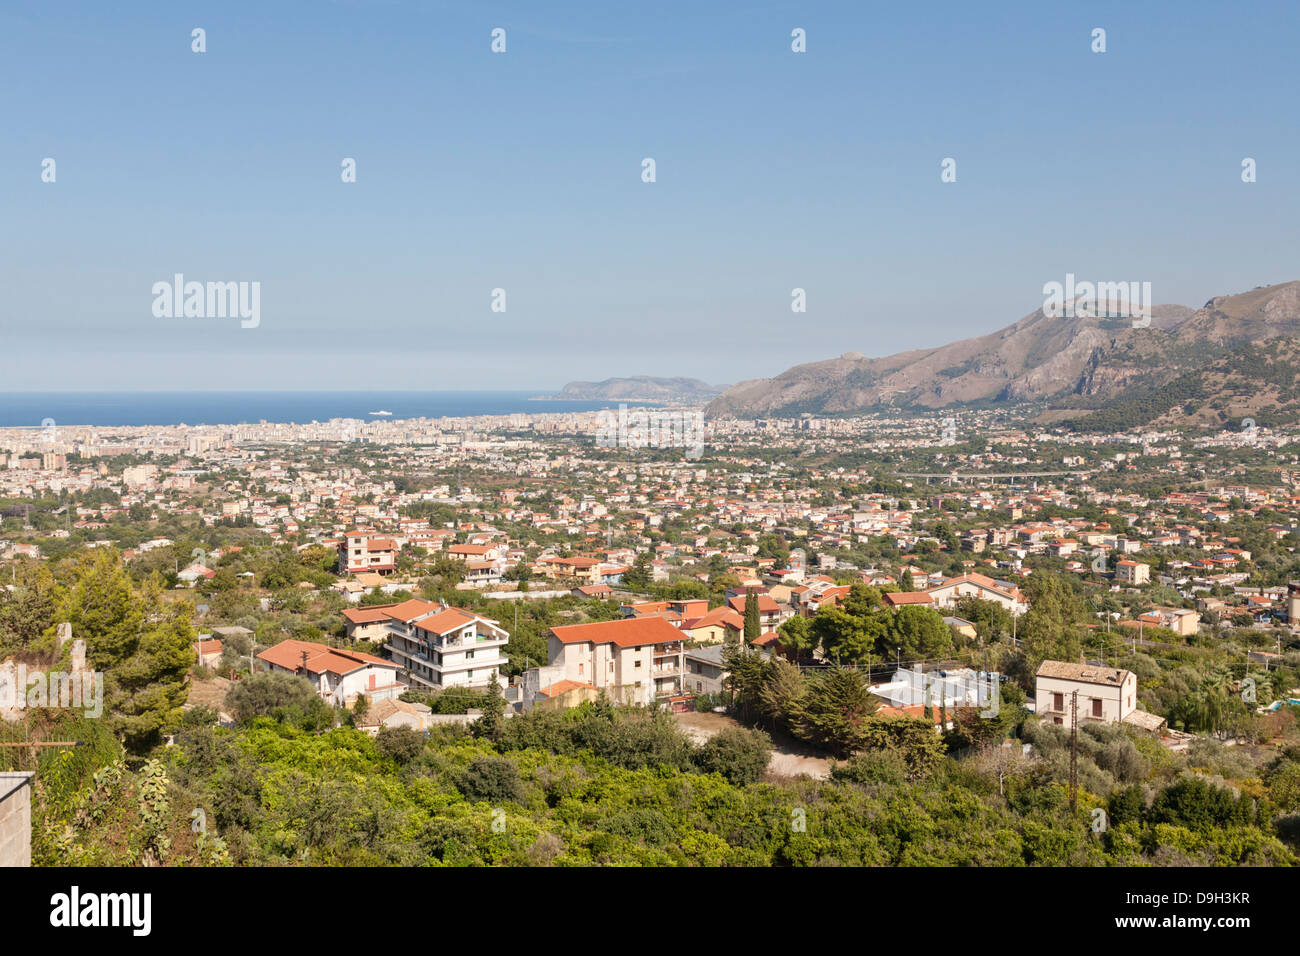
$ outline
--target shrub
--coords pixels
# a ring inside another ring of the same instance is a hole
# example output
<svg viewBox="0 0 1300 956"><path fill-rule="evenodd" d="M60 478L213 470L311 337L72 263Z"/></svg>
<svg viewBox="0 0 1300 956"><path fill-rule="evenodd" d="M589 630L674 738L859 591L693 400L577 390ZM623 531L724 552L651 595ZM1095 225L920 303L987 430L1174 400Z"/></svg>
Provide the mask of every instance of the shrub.
<svg viewBox="0 0 1300 956"><path fill-rule="evenodd" d="M423 734L410 728L396 727L382 727L376 737L376 747L381 755L391 758L403 766L415 759L424 751L425 741Z"/></svg>
<svg viewBox="0 0 1300 956"><path fill-rule="evenodd" d="M505 757L484 756L475 759L457 783L458 788L466 798L473 802L512 803L523 804L526 792L517 767L513 760Z"/></svg>
<svg viewBox="0 0 1300 956"><path fill-rule="evenodd" d="M769 764L772 753L771 738L763 731L732 727L724 729L712 737L699 748L697 763L703 772L720 774L735 786L757 782Z"/></svg>
<svg viewBox="0 0 1300 956"><path fill-rule="evenodd" d="M908 781L908 767L901 754L894 751L882 751L857 755L843 763L835 764L831 770L831 777L833 781L861 784L883 784L900 787Z"/></svg>

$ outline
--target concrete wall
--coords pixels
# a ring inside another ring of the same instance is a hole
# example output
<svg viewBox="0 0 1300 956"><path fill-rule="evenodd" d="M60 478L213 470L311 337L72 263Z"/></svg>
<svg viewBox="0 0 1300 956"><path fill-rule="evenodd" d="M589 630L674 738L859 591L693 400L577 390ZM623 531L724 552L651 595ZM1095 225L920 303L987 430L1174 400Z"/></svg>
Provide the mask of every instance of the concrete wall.
<svg viewBox="0 0 1300 956"><path fill-rule="evenodd" d="M1099 720L1109 723L1120 722L1136 708L1136 676L1130 673L1122 686L1099 685L1057 678L1037 677L1035 694L1036 712L1050 721L1059 717L1064 725L1068 727L1070 718L1071 692L1078 691L1078 718L1080 723ZM1061 693L1064 711L1057 711L1053 705L1054 693ZM1093 700L1102 700L1101 717L1094 717Z"/></svg>
<svg viewBox="0 0 1300 956"><path fill-rule="evenodd" d="M0 867L26 867L31 865L30 844L31 814L30 807L32 773L27 772L0 772Z"/></svg>

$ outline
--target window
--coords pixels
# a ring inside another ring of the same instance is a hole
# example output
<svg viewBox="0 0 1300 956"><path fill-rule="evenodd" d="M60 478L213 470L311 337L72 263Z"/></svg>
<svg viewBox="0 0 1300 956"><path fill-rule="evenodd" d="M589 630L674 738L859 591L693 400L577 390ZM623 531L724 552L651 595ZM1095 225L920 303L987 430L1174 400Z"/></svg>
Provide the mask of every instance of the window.
<svg viewBox="0 0 1300 956"><path fill-rule="evenodd" d="M1098 718L1102 717L1102 709L1103 703L1101 699L1092 699L1092 716Z"/></svg>
<svg viewBox="0 0 1300 956"><path fill-rule="evenodd" d="M578 672L580 676L584 674L584 664L580 661L578 667Z"/></svg>
<svg viewBox="0 0 1300 956"><path fill-rule="evenodd" d="M642 661L638 659L638 660L635 661L635 668L639 669L640 668L642 667Z"/></svg>
<svg viewBox="0 0 1300 956"><path fill-rule="evenodd" d="M1064 697L1063 693L1053 693L1052 709L1056 711L1060 711L1064 710Z"/></svg>

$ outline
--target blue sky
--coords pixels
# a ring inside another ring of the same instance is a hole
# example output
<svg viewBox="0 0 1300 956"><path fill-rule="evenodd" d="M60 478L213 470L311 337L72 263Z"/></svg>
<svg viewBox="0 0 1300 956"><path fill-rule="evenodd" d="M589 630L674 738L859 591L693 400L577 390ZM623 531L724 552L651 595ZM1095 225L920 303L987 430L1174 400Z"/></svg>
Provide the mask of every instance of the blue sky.
<svg viewBox="0 0 1300 956"><path fill-rule="evenodd" d="M684 375L730 383L852 350L878 356L996 330L1040 306L1043 284L1073 272L1082 279L1151 281L1154 300L1200 306L1209 297L1300 277L1300 136L1295 118L1300 5L1197 3L445 3L410 0L108 4L8 1L0 11L0 390L223 388L535 388L622 374ZM155 319L151 286L179 272L191 280L261 282L261 325L247 330L231 319ZM1258 182L1241 183L1242 157L1258 161ZM792 288L807 290L807 314L790 312ZM357 183L340 182L342 158L356 158ZM507 30L507 53L490 52L492 28ZM792 28L807 30L807 53L790 52ZM939 182L944 157L957 159L957 182ZM1092 28L1106 29L1107 53L1090 52ZM192 28L206 29L207 53L191 53ZM641 158L656 159L657 182L641 182ZM506 289L507 312L490 311L492 289ZM56 159L57 182L41 182L43 158Z"/></svg>

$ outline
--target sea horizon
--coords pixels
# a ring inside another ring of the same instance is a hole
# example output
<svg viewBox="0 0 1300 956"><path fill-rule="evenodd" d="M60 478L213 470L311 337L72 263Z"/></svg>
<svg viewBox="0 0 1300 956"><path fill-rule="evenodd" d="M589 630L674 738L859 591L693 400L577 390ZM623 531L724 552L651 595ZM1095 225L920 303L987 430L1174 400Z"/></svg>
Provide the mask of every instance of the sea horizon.
<svg viewBox="0 0 1300 956"><path fill-rule="evenodd" d="M333 389L129 390L0 391L0 428L37 428L49 419L60 426L122 427L256 424L260 422L304 424L342 418L385 420L520 414L548 414L595 411L625 405L648 406L656 403L613 400L573 400L553 398L547 389L509 390L337 390Z"/></svg>

